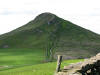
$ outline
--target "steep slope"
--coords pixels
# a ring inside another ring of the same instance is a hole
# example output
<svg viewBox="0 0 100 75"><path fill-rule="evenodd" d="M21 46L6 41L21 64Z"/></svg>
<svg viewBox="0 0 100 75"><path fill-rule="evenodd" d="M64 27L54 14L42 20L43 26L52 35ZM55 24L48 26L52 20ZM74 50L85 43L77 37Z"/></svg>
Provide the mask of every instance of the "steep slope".
<svg viewBox="0 0 100 75"><path fill-rule="evenodd" d="M60 18L53 14L49 13L42 13L33 20L31 21L25 25L19 28L8 33L4 34L0 36L0 48L35 48L45 50L49 48L49 49L53 49L53 51L57 51L55 53L55 55L60 54L66 55L67 59L72 58L79 58L88 57L95 54L99 52L100 46L99 46L100 44L99 39L100 41L100 36L88 30L74 24L70 22Z"/></svg>

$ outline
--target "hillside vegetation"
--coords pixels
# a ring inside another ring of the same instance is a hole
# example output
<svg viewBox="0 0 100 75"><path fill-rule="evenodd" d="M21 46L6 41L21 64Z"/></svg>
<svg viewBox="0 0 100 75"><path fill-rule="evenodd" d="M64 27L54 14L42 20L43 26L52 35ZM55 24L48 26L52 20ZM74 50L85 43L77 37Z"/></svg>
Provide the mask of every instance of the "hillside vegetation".
<svg viewBox="0 0 100 75"><path fill-rule="evenodd" d="M56 62L52 62L46 63L47 62L53 60L53 58L57 58L57 56L58 54L63 55L63 59L74 59L79 58L81 59L73 60L68 60L63 62L62 65L62 66L77 62L82 61L81 57L82 58L86 58L94 55L99 52L100 52L100 35L97 34L81 27L63 19L51 13L43 13L39 15L38 15L35 19L20 27L12 31L2 35L0 35L0 75L53 75L56 67Z"/></svg>
<svg viewBox="0 0 100 75"><path fill-rule="evenodd" d="M55 57L58 54L62 54L66 56L67 58L64 59L78 58L89 57L94 55L99 52L100 46L100 35L97 34L81 27L74 24L70 22L60 18L53 14L49 13L42 13L33 20L23 26L12 31L8 33L4 34L0 36L0 48L8 48L6 49L15 48L20 49L25 48L41 50L47 51L47 55L52 51L51 55ZM48 50L51 50L49 53Z"/></svg>

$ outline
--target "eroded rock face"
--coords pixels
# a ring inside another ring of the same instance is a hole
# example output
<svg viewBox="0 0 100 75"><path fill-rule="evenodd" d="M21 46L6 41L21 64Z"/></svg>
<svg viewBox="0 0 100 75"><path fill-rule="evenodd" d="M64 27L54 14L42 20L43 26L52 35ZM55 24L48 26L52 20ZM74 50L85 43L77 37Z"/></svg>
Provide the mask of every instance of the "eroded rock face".
<svg viewBox="0 0 100 75"><path fill-rule="evenodd" d="M100 75L100 54L99 52L96 56L92 57L89 59L84 60L84 62L81 62L69 65L70 66L64 66L64 70L63 68L60 73L59 71L56 75Z"/></svg>

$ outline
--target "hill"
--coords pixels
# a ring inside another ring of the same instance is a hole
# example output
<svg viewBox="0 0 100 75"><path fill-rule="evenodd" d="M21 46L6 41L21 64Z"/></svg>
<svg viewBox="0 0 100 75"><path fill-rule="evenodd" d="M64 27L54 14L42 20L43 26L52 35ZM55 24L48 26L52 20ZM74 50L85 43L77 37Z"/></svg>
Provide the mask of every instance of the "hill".
<svg viewBox="0 0 100 75"><path fill-rule="evenodd" d="M81 27L63 19L51 13L42 13L33 20L23 26L12 31L8 33L1 35L0 36L0 48L16 48L20 49L24 48L32 48L34 51L34 49L45 50L48 57L51 51L51 55L55 57L58 54L62 54L66 57L65 59L77 58L81 58L88 57L92 56L99 52L100 46L100 35L97 34Z"/></svg>

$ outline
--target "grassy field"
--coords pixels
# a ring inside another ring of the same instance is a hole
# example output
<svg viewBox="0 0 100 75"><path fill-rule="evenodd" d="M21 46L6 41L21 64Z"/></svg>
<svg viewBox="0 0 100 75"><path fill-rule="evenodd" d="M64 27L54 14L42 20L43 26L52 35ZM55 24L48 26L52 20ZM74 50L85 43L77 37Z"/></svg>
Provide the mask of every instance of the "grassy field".
<svg viewBox="0 0 100 75"><path fill-rule="evenodd" d="M5 70L0 72L0 75L53 75L56 68L56 62L50 62L52 63L47 63L35 65L27 66L18 68ZM68 61L64 61L62 64L62 68L64 65L69 65L67 64L78 62L83 60L66 60Z"/></svg>
<svg viewBox="0 0 100 75"><path fill-rule="evenodd" d="M0 49L0 65L3 66L18 66L27 65L40 64L42 61L43 63L44 57L44 52L42 50L32 49Z"/></svg>
<svg viewBox="0 0 100 75"><path fill-rule="evenodd" d="M38 50L34 49L35 50L31 49L0 49L0 75L53 75L54 72L56 68L56 62L54 62L44 63L43 60L45 60L44 53L42 50ZM62 68L64 65L68 65L68 64L77 62L82 61L81 59L79 60L67 60L62 63Z"/></svg>

